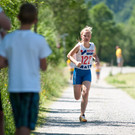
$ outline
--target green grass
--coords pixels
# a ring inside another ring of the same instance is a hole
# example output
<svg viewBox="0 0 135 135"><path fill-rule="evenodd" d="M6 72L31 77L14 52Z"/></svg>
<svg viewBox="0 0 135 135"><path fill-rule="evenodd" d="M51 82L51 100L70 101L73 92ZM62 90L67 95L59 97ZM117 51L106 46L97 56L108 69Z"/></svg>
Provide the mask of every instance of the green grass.
<svg viewBox="0 0 135 135"><path fill-rule="evenodd" d="M105 80L110 84L116 87L121 89L131 96L131 97L135 99L135 73L129 73L125 74L119 74L111 76L108 76Z"/></svg>
<svg viewBox="0 0 135 135"><path fill-rule="evenodd" d="M7 71L8 73L7 68L3 69L0 71L0 86L1 94L2 104L4 111L4 117L5 133L7 135L13 135L14 130L15 130L13 118L11 106L9 99L9 93L7 91L7 86L8 88L7 83L8 82L7 79L8 78Z"/></svg>
<svg viewBox="0 0 135 135"><path fill-rule="evenodd" d="M40 94L40 102L39 115L37 124L37 128L41 125L45 123L46 118L46 114L49 110L48 108L52 102L53 102L59 97L60 97L63 92L68 85L68 72L65 72L66 68L62 66L60 66L56 68L55 69L50 66L49 66L47 71L46 74L43 72L41 72L41 77L42 75L41 82L42 92Z"/></svg>

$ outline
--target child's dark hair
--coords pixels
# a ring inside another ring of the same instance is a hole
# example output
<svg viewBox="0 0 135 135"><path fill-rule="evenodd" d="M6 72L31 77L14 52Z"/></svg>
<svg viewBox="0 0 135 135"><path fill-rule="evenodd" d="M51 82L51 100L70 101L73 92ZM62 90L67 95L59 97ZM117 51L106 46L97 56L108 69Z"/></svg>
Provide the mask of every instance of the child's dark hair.
<svg viewBox="0 0 135 135"><path fill-rule="evenodd" d="M26 4L22 4L20 8L20 13L19 11L18 17L22 24L32 24L33 23L36 18L37 20L37 10L35 6L33 4L29 3L24 3Z"/></svg>

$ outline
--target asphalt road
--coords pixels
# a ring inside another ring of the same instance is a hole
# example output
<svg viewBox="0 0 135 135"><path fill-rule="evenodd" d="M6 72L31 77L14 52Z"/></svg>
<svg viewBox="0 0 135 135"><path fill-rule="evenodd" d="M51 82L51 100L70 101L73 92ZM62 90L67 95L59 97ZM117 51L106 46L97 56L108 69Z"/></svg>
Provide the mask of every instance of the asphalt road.
<svg viewBox="0 0 135 135"><path fill-rule="evenodd" d="M73 92L72 82L69 82L69 87L66 89L61 98L60 98L49 107L50 111L47 115L47 122L45 123L35 131L34 132L35 135L135 135L135 101L131 98L124 92L123 91L112 86L107 84L104 80L104 79L111 71L113 75L121 71L116 67L111 68L107 67L103 67L101 71L100 81L96 84L95 73L93 69L92 70L93 76L92 78L93 80L89 95L89 100L86 112L86 117L88 121L87 123L80 123L79 121L80 109L80 104L81 100L77 101L74 99ZM135 72L135 68L125 67L122 69L122 73L131 72Z"/></svg>

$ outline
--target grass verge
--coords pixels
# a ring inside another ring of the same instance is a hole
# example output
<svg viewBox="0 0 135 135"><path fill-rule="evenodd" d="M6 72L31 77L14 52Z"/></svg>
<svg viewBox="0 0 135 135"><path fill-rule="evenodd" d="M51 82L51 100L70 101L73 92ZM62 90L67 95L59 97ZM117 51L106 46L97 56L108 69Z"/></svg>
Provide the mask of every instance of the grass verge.
<svg viewBox="0 0 135 135"><path fill-rule="evenodd" d="M125 74L119 74L111 76L109 76L104 80L108 81L106 82L114 86L123 90L124 91L133 98L135 99L135 76L134 78L135 74L135 73L129 73Z"/></svg>
<svg viewBox="0 0 135 135"><path fill-rule="evenodd" d="M40 94L40 101L39 114L38 119L37 126L36 130L31 134L34 135L34 132L38 131L38 128L46 122L46 115L48 111L49 113L49 107L54 101L60 97L63 92L68 85L68 81L69 75L67 71L69 70L61 65L56 68L55 67L55 72L53 67L49 66L47 71L46 73L42 72L41 73L42 79L41 77L41 82L42 92Z"/></svg>

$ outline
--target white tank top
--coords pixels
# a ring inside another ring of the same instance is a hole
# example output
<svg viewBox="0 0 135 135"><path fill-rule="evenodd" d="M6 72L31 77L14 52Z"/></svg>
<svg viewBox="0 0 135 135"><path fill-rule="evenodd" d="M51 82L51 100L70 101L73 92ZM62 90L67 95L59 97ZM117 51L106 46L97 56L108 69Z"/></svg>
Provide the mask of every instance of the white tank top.
<svg viewBox="0 0 135 135"><path fill-rule="evenodd" d="M90 47L89 48L85 48L82 43L79 42L78 45L79 43L80 49L76 55L76 60L82 63L81 67L75 67L83 70L87 70L90 69L92 65L93 55L95 51L95 47L94 43L90 42L89 45L90 43Z"/></svg>

